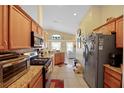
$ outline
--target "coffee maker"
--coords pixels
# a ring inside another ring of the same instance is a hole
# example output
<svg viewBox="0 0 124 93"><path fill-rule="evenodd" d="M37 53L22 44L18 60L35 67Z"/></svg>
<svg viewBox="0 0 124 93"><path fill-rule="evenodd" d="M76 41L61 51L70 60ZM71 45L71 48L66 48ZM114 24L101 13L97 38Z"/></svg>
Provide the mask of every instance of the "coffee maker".
<svg viewBox="0 0 124 93"><path fill-rule="evenodd" d="M122 62L122 54L121 54L117 52L112 52L114 53L110 53L109 56L109 63L111 66L120 67L120 65Z"/></svg>

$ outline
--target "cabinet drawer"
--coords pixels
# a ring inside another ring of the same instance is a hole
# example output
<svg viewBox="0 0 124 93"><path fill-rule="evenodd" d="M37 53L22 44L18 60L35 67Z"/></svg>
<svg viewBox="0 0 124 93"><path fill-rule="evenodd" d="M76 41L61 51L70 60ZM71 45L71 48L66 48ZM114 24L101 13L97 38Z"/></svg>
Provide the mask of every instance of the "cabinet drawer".
<svg viewBox="0 0 124 93"><path fill-rule="evenodd" d="M119 80L121 81L121 74L110 69L105 67L105 73L107 73Z"/></svg>
<svg viewBox="0 0 124 93"><path fill-rule="evenodd" d="M113 88L120 88L121 86L121 81L120 81L116 79L112 76L106 73L104 75L104 83Z"/></svg>

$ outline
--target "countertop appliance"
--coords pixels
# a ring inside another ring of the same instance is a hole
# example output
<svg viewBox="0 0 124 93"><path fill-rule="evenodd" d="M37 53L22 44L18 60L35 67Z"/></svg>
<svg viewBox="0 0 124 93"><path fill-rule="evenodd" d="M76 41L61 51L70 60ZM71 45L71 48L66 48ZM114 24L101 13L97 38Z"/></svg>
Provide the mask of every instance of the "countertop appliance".
<svg viewBox="0 0 124 93"><path fill-rule="evenodd" d="M17 55L12 54L8 54L8 57L7 54L3 54L3 55L0 55L1 56L3 56L3 58L0 60L0 87L5 87L3 88L7 87L14 82L23 75L27 72L30 65L29 66L29 61L28 57L22 55L21 57L21 55L17 57ZM5 55L6 61L4 58L3 60L4 57Z"/></svg>
<svg viewBox="0 0 124 93"><path fill-rule="evenodd" d="M43 38L39 35L36 33L32 31L31 34L31 46L33 47L37 47L35 48L39 47L37 48L43 48Z"/></svg>
<svg viewBox="0 0 124 93"><path fill-rule="evenodd" d="M90 36L89 37L86 41L85 46L84 44L85 49L83 54L84 54L85 63L84 64L84 78L87 83L90 86L88 87L97 88L103 88L103 64L108 63L109 63L109 59L108 57L110 52L111 52L115 51L116 47L115 49L115 34L110 35L106 35L94 33L95 34L93 34Z"/></svg>
<svg viewBox="0 0 124 93"><path fill-rule="evenodd" d="M120 66L122 62L122 54L120 54L117 52L112 52L114 53L110 53L109 56L109 63L111 66L120 67Z"/></svg>
<svg viewBox="0 0 124 93"><path fill-rule="evenodd" d="M43 88L45 88L48 80L49 80L49 78L51 71L52 66L52 62L51 58L47 58L39 57L37 53L36 52L32 54L35 54L31 56L33 57L30 58L30 65L38 66L41 65L42 66L42 70L43 82Z"/></svg>

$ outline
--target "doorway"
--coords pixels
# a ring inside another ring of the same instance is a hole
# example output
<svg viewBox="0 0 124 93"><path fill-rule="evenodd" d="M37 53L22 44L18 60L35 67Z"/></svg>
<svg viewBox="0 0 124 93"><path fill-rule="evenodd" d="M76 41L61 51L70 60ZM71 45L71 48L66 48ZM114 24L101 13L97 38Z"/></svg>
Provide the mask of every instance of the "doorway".
<svg viewBox="0 0 124 93"><path fill-rule="evenodd" d="M74 48L74 43L72 42L66 42L66 53L68 58L74 58L75 57Z"/></svg>

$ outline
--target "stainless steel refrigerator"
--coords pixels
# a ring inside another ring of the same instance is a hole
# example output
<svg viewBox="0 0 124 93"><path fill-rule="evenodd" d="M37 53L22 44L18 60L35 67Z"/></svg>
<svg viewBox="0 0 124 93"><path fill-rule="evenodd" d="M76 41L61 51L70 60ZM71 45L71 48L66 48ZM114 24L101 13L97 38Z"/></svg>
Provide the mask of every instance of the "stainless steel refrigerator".
<svg viewBox="0 0 124 93"><path fill-rule="evenodd" d="M86 81L89 86L89 87L96 88L102 88L104 83L103 82L103 64L108 63L109 63L109 59L108 57L110 52L112 52L116 50L115 45L115 34L109 35L95 34L91 34L93 35L89 36L87 41L85 45L84 44L85 48L84 53L85 62L83 74L84 74L83 76L85 81Z"/></svg>

